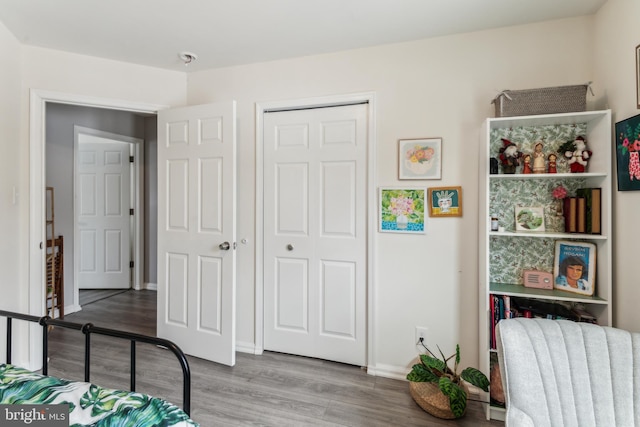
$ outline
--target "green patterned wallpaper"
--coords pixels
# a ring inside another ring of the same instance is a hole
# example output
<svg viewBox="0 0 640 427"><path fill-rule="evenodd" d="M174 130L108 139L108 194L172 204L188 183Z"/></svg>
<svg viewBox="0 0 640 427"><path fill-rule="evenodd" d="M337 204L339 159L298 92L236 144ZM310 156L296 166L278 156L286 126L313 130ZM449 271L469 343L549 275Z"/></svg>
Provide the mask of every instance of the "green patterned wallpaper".
<svg viewBox="0 0 640 427"><path fill-rule="evenodd" d="M497 215L499 222L499 226L504 227L505 231L515 231L515 206L544 207L545 219L545 229L549 232L564 232L564 218L559 216L556 218L557 203L552 196L553 189L562 184L567 189L568 195L575 196L576 189L586 187L586 179L582 178L578 179L547 178L538 180L532 179L492 179L490 183L490 190L489 201L492 214Z"/></svg>
<svg viewBox="0 0 640 427"><path fill-rule="evenodd" d="M551 238L521 237L498 237L492 236L490 239L490 263L489 272L490 282L510 284L523 284L523 271L529 269L535 269L549 272L553 272L553 263L555 244L555 240Z"/></svg>
<svg viewBox="0 0 640 427"><path fill-rule="evenodd" d="M576 189L586 186L586 178L551 178L547 176L543 179L490 179L490 212L498 217L500 226L507 231L515 231L515 206L542 206L545 211L545 227L547 232L564 231L564 218L556 214L557 205L552 196L552 190L562 183L572 197ZM489 276L491 282L519 284L523 284L523 269L535 269L552 272L555 244L555 239L535 237L504 237L491 236L490 241L490 255ZM586 135L586 124L530 127L504 128L492 130L490 136L490 155L497 157L502 144L501 138L505 138L516 144L522 153L532 153L536 142L543 141L545 154L555 152L560 145L581 135ZM558 173L568 173L568 166L564 157L558 156L557 169Z"/></svg>
<svg viewBox="0 0 640 427"><path fill-rule="evenodd" d="M535 144L541 140L545 146L543 150L547 155L552 152L556 152L560 145L568 141L572 141L579 136L586 136L586 123L579 123L581 124L569 125L526 126L521 127L493 129L490 133L490 155L497 158L500 150L503 146L502 138L508 139L518 146L518 150L525 154L529 154L533 153ZM569 172L566 158L559 154L557 164L557 173L563 173ZM520 169L515 172L520 173Z"/></svg>

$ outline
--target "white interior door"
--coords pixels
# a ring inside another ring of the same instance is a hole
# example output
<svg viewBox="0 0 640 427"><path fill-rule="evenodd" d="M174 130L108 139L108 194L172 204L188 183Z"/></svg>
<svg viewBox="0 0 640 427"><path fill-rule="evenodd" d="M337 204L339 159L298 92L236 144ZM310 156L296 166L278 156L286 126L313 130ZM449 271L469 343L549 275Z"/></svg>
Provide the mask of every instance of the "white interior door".
<svg viewBox="0 0 640 427"><path fill-rule="evenodd" d="M132 146L128 143L89 134L77 133L75 208L76 212L75 261L75 271L80 289L126 289L130 287L131 275L130 264L131 219L130 215L131 197L131 168L129 160Z"/></svg>
<svg viewBox="0 0 640 427"><path fill-rule="evenodd" d="M235 101L159 111L158 118L158 282L157 336L174 341L187 354L232 366L235 362L235 150L236 143L235 118Z"/></svg>
<svg viewBox="0 0 640 427"><path fill-rule="evenodd" d="M264 113L264 349L331 360L363 366L366 362L366 303L367 141L367 105L357 105Z"/></svg>

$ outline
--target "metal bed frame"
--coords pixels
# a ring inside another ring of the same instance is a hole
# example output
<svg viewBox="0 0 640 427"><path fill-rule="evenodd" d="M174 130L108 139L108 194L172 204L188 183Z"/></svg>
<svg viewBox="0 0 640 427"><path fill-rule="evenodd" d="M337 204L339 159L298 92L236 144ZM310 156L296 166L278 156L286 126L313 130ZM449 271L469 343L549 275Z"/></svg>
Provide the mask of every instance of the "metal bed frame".
<svg viewBox="0 0 640 427"><path fill-rule="evenodd" d="M85 335L84 382L90 382L90 358L91 336L93 334L108 336L123 339L130 341L130 391L135 392L136 350L136 342L146 343L163 347L172 351L180 364L183 375L183 411L190 416L191 374L189 364L183 351L174 343L165 339L95 326L91 323L80 324L52 318L48 316L40 317L7 311L0 310L0 316L7 318L6 348L6 363L11 364L12 342L12 320L17 319L37 323L42 326L43 339L42 344L42 375L48 375L48 349L49 327L54 326L81 331Z"/></svg>

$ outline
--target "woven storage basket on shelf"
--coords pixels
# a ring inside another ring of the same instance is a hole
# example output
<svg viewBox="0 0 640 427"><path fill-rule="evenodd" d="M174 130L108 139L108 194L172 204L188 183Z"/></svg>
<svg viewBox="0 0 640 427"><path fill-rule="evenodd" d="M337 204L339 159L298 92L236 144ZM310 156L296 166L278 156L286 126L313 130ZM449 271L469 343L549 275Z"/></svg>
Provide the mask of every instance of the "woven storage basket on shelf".
<svg viewBox="0 0 640 427"><path fill-rule="evenodd" d="M548 114L586 111L586 97L589 84L582 85L564 86L522 90L504 90L491 101L495 106L495 117L501 117Z"/></svg>
<svg viewBox="0 0 640 427"><path fill-rule="evenodd" d="M442 393L439 388L437 383L429 382L409 382L409 389L412 397L418 405L428 413L436 417L444 419L453 419L457 418L450 409L449 398ZM468 397L469 393L466 383L463 387Z"/></svg>

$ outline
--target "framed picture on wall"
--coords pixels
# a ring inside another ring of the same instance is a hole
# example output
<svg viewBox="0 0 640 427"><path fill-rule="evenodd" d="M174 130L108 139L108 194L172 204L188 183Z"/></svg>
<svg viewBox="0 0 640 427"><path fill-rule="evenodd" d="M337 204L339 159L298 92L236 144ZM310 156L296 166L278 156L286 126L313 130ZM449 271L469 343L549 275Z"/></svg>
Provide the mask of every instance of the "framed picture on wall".
<svg viewBox="0 0 640 427"><path fill-rule="evenodd" d="M380 232L393 232L398 233L421 234L425 233L425 200L426 188L381 188L379 194L379 212Z"/></svg>
<svg viewBox="0 0 640 427"><path fill-rule="evenodd" d="M403 139L398 141L398 157L399 161L398 168L400 180L418 180L441 179L442 149L442 138L425 138L423 139Z"/></svg>
<svg viewBox="0 0 640 427"><path fill-rule="evenodd" d="M459 187L436 187L428 189L429 211L429 217L457 217L462 216L462 188L458 186Z"/></svg>
<svg viewBox="0 0 640 427"><path fill-rule="evenodd" d="M615 130L616 139L615 143L616 149L618 191L635 191L640 190L640 141L636 138L640 133L640 114L615 123Z"/></svg>

